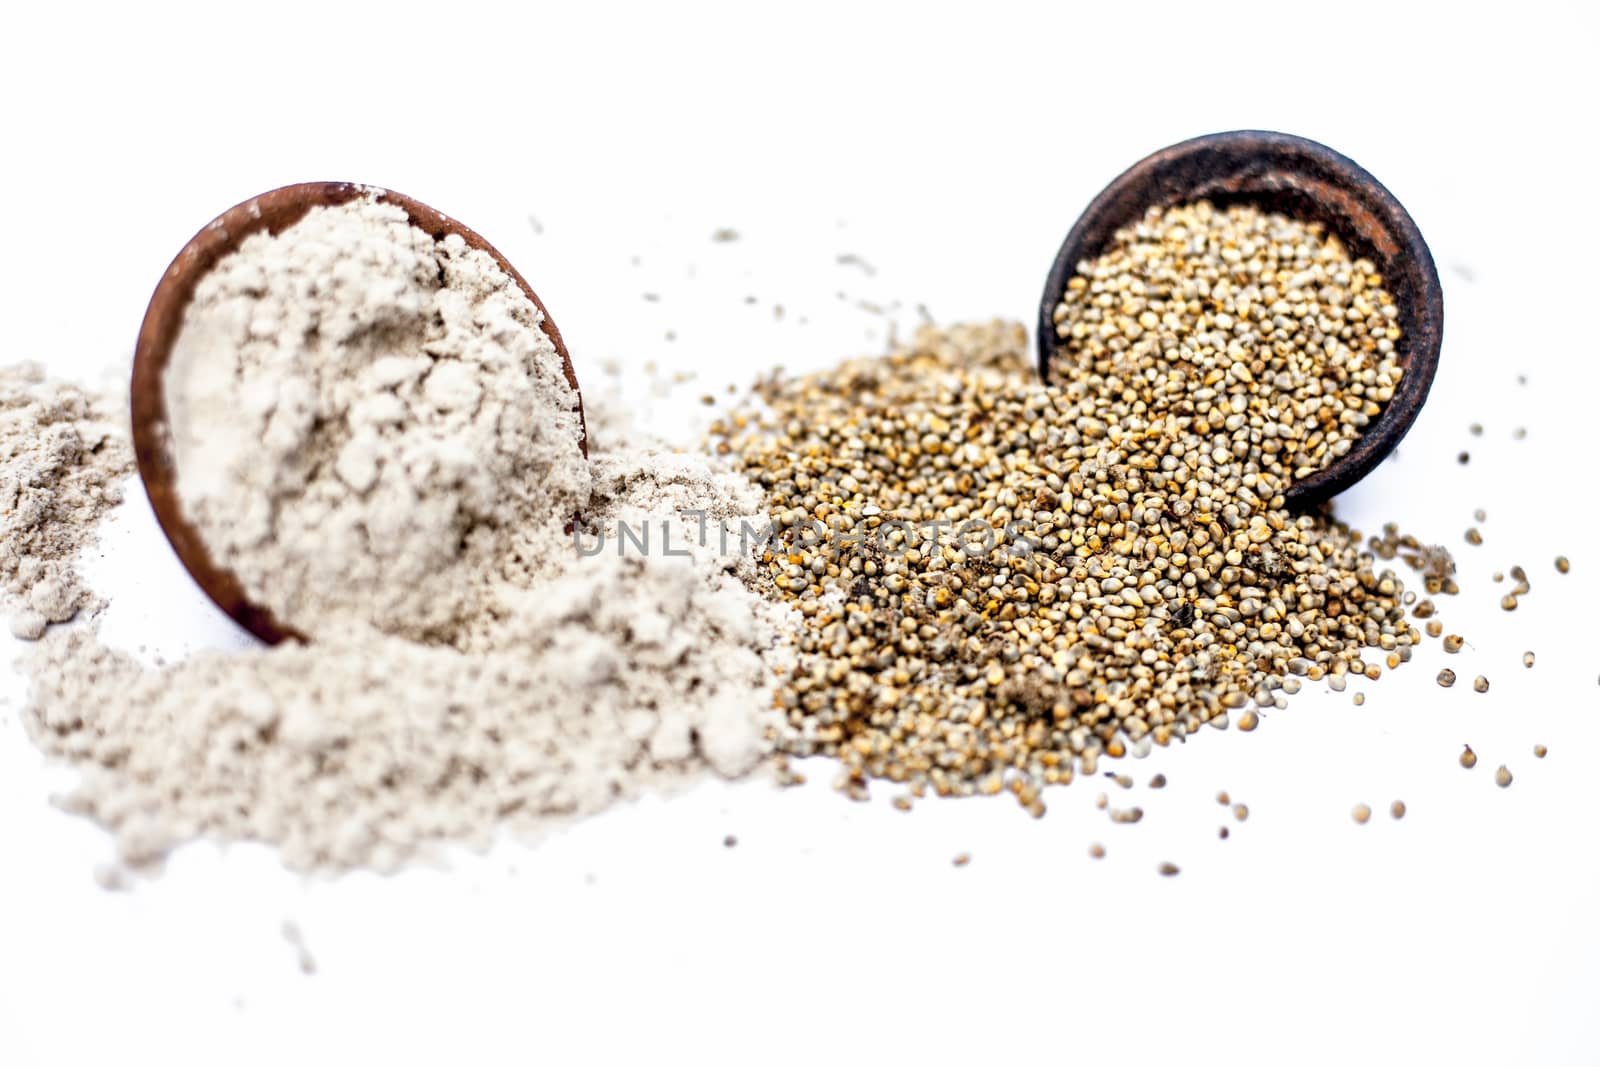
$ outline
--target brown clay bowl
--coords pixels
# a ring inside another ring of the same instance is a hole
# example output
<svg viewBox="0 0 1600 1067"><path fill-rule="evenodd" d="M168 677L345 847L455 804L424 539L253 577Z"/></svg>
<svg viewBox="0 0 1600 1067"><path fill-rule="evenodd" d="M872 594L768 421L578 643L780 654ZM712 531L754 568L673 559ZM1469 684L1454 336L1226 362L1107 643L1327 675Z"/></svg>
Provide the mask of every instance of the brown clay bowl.
<svg viewBox="0 0 1600 1067"><path fill-rule="evenodd" d="M532 288L507 260L475 231L434 209L402 194L354 183L320 182L291 185L270 191L231 208L208 224L179 252L154 291L139 334L132 370L131 395L132 434L138 469L158 521L183 564L211 600L248 631L269 644L304 636L247 598L236 576L213 560L199 534L186 519L179 500L162 382L174 343L198 281L248 236L263 230L276 234L297 222L314 207L336 205L374 194L406 211L412 224L437 239L458 233L469 246L487 252L544 314L543 329L561 356L565 377L576 392L578 385L568 351L550 315ZM586 430L580 445L587 456Z"/></svg>
<svg viewBox="0 0 1600 1067"><path fill-rule="evenodd" d="M1303 510L1322 503L1360 480L1388 455L1411 427L1428 393L1437 368L1443 329L1442 291L1432 257L1413 220L1392 194L1359 165L1322 144L1292 135L1262 131L1232 131L1199 137L1158 151L1124 172L1094 199L1066 236L1047 278L1041 303L1037 339L1040 374L1048 381L1056 343L1052 313L1079 263L1105 252L1117 230L1137 220L1151 206L1168 207L1205 198L1220 206L1242 202L1327 226L1354 254L1374 261L1398 306L1401 335L1397 356L1405 371L1392 399L1342 458L1291 486L1284 495L1287 506Z"/></svg>

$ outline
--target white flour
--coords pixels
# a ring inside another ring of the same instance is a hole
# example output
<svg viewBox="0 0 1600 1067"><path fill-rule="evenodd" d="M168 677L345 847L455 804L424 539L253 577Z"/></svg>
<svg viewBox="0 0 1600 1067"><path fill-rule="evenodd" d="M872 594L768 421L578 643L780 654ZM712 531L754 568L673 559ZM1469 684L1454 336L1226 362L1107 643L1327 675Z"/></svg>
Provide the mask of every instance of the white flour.
<svg viewBox="0 0 1600 1067"><path fill-rule="evenodd" d="M312 211L276 237L258 232L198 284L172 352L164 384L182 507L218 563L235 572L249 598L310 637L345 632L360 622L415 639L461 645L463 628L482 618L492 585L527 562L523 534L575 513L588 499L576 395L563 376L559 355L540 327L540 310L491 259L454 236L435 242L393 205L367 199Z"/></svg>
<svg viewBox="0 0 1600 1067"><path fill-rule="evenodd" d="M752 592L753 562L697 543L700 524L679 511L703 508L708 522L760 522L761 493L741 476L713 469L706 458L649 446L576 453L576 423L560 421L571 391L529 368L547 361L503 286L431 289L429 255L438 255L448 280L475 276L458 254L390 232L390 213L371 205L316 223L317 241L291 231L255 250L261 273L251 282L237 263L201 290L208 302L186 329L188 391L178 460L185 503L256 593L317 640L234 654L203 654L155 671L101 644L92 625L49 632L26 663L35 685L23 719L38 746L82 772L62 804L107 826L127 864L155 863L176 845L198 837L269 842L296 869L391 868L444 843L486 844L500 828L529 832L695 774L745 775L771 751L774 672L788 663L791 613ZM277 285L297 287L344 343L249 342L233 364L226 338L267 316L267 338L310 336ZM90 537L98 509L41 512L21 536L66 546ZM650 520L651 552L618 554L620 524L639 531ZM378 402L405 412L376 429L355 415ZM67 449L59 480L76 484L91 456ZM245 384L236 394L201 367L202 353ZM584 512L584 556L564 528L578 500ZM353 474L349 446L370 431L371 450ZM243 396L254 415L229 422L224 412ZM428 386L445 367L471 367L472 374L446 373L450 389ZM627 421L613 414L601 418L623 441ZM387 324L364 331L350 326L369 313ZM446 327L427 327L430 300ZM333 247L355 237L361 257ZM420 334L429 354L408 350Z"/></svg>
<svg viewBox="0 0 1600 1067"><path fill-rule="evenodd" d="M133 468L133 455L106 403L67 383L46 380L42 368L32 363L0 369L0 600L13 634L26 639L40 638L48 624L68 621L93 602L69 564L72 557L92 539L99 516L122 500L122 482Z"/></svg>

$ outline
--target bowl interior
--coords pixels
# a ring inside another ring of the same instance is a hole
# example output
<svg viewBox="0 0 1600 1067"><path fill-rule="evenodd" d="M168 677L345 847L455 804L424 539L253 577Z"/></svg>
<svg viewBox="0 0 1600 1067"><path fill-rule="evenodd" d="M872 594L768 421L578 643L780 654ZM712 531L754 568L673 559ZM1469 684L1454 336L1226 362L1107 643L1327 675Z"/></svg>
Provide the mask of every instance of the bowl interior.
<svg viewBox="0 0 1600 1067"><path fill-rule="evenodd" d="M191 239L169 266L152 296L135 348L131 386L132 434L138 468L160 526L183 564L210 598L245 629L269 644L303 636L248 599L236 577L213 559L199 535L185 517L178 495L162 380L188 304L200 279L250 235L264 230L277 235L315 207L341 204L372 194L405 210L412 224L437 239L456 233L470 246L488 253L544 314L543 329L559 353L568 382L576 392L579 388L567 348L547 310L523 277L480 235L440 212L402 194L356 183L318 182L283 187L245 201L218 216ZM580 445L587 456L586 429ZM584 424L579 396L580 428Z"/></svg>
<svg viewBox="0 0 1600 1067"><path fill-rule="evenodd" d="M1284 498L1290 507L1305 508L1320 504L1365 476L1390 452L1411 426L1433 382L1442 338L1442 294L1433 259L1412 218L1387 189L1355 163L1324 145L1291 135L1262 131L1236 131L1205 136L1158 151L1120 175L1090 204L1065 239L1046 280L1037 332L1040 375L1048 380L1056 344L1052 314L1079 263L1104 253L1118 230L1140 219L1147 209L1206 199L1220 206L1245 202L1307 221L1320 222L1356 255L1375 262L1398 306L1401 334L1396 357L1406 369L1391 401L1342 458L1290 487Z"/></svg>

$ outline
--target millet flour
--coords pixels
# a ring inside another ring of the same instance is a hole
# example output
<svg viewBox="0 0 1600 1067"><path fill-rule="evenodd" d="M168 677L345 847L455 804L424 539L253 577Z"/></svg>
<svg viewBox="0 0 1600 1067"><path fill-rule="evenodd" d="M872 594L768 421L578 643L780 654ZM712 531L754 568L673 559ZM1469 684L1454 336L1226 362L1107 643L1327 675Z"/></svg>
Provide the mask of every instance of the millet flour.
<svg viewBox="0 0 1600 1067"><path fill-rule="evenodd" d="M583 507L589 495L576 393L564 378L559 354L541 329L542 313L491 257L454 235L438 241L409 223L404 211L375 197L313 210L283 233L251 235L198 283L174 346L164 383L180 501L216 561L236 574L249 598L307 636L326 636L365 623L399 636L460 646L468 629L485 618L497 583L531 565L527 535Z"/></svg>
<svg viewBox="0 0 1600 1067"><path fill-rule="evenodd" d="M68 621L94 602L70 565L72 557L92 540L100 515L122 501L122 482L132 472L133 455L108 402L71 384L47 379L38 364L0 368L0 606L8 617L10 631L19 638L38 639L48 624Z"/></svg>
<svg viewBox="0 0 1600 1067"><path fill-rule="evenodd" d="M578 452L575 401L529 303L473 252L413 234L393 210L371 201L321 213L245 248L199 288L169 392L183 502L221 560L245 577L249 591L315 639L237 653L206 653L154 670L103 644L92 624L49 632L24 663L34 682L23 720L37 745L81 772L61 804L108 827L126 864L150 864L191 838L266 841L295 869L393 868L444 843L486 844L500 828L527 833L696 774L745 775L772 750L775 675L788 666L793 613L754 592L755 563L700 536L703 523L760 522L761 494L747 479L630 432L625 415L600 413L624 448L597 442L591 461ZM104 505L37 511L20 537L61 547L84 543ZM56 482L87 485L91 466L121 444L63 450ZM101 441L92 409L60 399L72 433ZM647 551L623 539L622 526L654 536ZM24 446L4 438L8 471Z"/></svg>

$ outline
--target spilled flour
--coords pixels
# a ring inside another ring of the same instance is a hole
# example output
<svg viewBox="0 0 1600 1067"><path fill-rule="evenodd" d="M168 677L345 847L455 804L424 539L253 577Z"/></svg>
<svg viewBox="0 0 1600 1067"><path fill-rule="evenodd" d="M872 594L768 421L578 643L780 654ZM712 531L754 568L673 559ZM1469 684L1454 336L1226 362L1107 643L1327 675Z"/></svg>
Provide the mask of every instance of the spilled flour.
<svg viewBox="0 0 1600 1067"><path fill-rule="evenodd" d="M133 470L133 455L108 402L72 385L47 379L36 363L0 368L0 603L15 637L39 639L48 624L68 621L94 602L71 566L71 558L94 539L98 518L122 500L122 482Z"/></svg>
<svg viewBox="0 0 1600 1067"><path fill-rule="evenodd" d="M654 444L576 451L576 423L542 422L568 436L545 439L528 427L574 399L555 384L534 318L463 253L394 231L388 209L367 203L312 237L287 230L277 239L307 255L257 248L264 272L244 281L244 265L226 266L200 321L216 312L213 355L243 328L262 363L235 380L255 414L237 421L266 444L253 473L221 410L183 416L192 430L223 442L198 468L180 444L180 485L198 501L224 502L201 530L224 538L223 555L264 582L284 575L286 594L272 606L318 639L237 653L205 653L157 670L103 644L92 624L51 630L24 663L34 682L24 721L36 744L81 772L62 805L109 828L127 865L155 864L176 845L197 838L269 842L294 869L393 868L448 843L486 845L501 828L524 834L698 774L746 775L772 750L775 674L787 665L792 613L754 592L755 563L700 540L701 522L760 522L761 493L741 476ZM33 511L21 543L76 544L91 536L99 510L76 505ZM324 326L295 322L272 286L306 287L314 274ZM63 448L59 484L88 484L97 452ZM64 433L90 434L93 410L62 400ZM376 398L397 416L375 427L358 417ZM237 504L253 517L231 529L222 519ZM358 267L334 246L349 238L361 249ZM577 539L566 529L577 500L584 503ZM648 551L623 536L624 529L651 534ZM20 445L7 435L7 470Z"/></svg>
<svg viewBox="0 0 1600 1067"><path fill-rule="evenodd" d="M25 664L35 683L25 720L38 746L83 772L63 806L98 820L115 834L124 863L149 864L192 837L262 841L277 845L285 863L297 869L392 868L442 842L485 845L501 826L522 834L709 771L732 778L753 771L769 750L774 672L786 661L788 613L749 590L740 577L750 562L695 544L697 525L672 514L679 506L703 508L713 517L747 516L757 503L749 485L690 456L646 450L596 454L596 522L584 539L608 551L581 558L568 542L557 573L529 587L499 628L497 644L467 652L362 629L307 645L289 644L234 654L204 653L157 671L101 644L92 627L53 630ZM639 523L672 524L674 556L613 553L618 522Z"/></svg>

